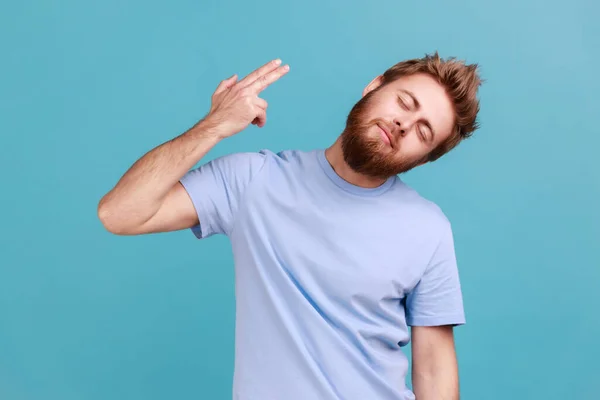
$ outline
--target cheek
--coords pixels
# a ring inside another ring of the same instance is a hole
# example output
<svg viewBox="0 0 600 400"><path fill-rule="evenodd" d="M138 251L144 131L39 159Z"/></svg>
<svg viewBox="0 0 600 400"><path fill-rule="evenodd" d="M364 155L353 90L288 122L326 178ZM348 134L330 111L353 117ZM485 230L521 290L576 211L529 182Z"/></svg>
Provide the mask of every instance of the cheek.
<svg viewBox="0 0 600 400"><path fill-rule="evenodd" d="M401 140L400 145L399 152L402 157L410 159L417 159L422 157L428 153L430 149L426 145L416 138L416 135L409 135Z"/></svg>
<svg viewBox="0 0 600 400"><path fill-rule="evenodd" d="M364 116L367 121L372 122L376 120L383 120L388 124L392 122L394 118L398 115L398 106L392 102L390 103L383 103L379 101L374 101L370 103L365 111Z"/></svg>

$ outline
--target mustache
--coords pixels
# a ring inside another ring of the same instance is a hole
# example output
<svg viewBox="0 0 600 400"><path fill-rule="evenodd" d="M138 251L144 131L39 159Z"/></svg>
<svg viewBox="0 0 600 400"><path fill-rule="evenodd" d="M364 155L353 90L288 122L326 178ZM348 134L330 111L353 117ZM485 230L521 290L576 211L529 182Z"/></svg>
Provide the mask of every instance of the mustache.
<svg viewBox="0 0 600 400"><path fill-rule="evenodd" d="M376 118L372 120L371 120L368 125L370 126L379 125L383 128L391 135L395 138L397 135L397 130L395 124L390 124L385 120L381 118Z"/></svg>

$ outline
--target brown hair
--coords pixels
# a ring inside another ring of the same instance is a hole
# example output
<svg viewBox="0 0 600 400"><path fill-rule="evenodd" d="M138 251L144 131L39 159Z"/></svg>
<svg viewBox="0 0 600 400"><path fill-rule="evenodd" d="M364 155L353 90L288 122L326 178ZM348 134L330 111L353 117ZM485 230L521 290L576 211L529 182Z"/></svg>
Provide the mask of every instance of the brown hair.
<svg viewBox="0 0 600 400"><path fill-rule="evenodd" d="M479 128L477 117L480 107L477 97L477 91L482 82L477 71L479 65L475 64L466 65L463 61L458 61L453 57L445 60L440 58L437 52L419 59L412 59L399 62L383 73L383 80L381 87L401 77L418 73L426 73L436 79L445 89L454 105L455 115L455 126L451 135L428 154L426 161L434 161L454 148L463 140L471 136L475 130Z"/></svg>

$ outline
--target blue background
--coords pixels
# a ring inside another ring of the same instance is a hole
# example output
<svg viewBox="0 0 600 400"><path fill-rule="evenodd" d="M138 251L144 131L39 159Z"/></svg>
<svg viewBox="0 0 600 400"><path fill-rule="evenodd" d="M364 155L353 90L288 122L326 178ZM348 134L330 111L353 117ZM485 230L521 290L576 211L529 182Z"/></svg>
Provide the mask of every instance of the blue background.
<svg viewBox="0 0 600 400"><path fill-rule="evenodd" d="M270 102L266 128L253 127L218 145L205 160L230 152L290 148L310 149L329 146L341 131L348 112L370 80L396 62L434 51L479 63L483 74L481 130L440 161L411 171L404 180L441 206L454 225L468 324L457 330L462 399L600 399L600 291L599 133L598 128L599 5L591 0L553 1L313 1L127 1L79 2L6 2L0 15L0 170L2 181L0 243L0 398L9 400L230 399L233 362L234 299L232 258L226 237L197 241L189 231L133 237L115 237L104 230L96 216L97 203L135 160L153 147L185 131L208 111L210 96L220 80L238 72L241 77L276 56L292 66L290 73L262 94Z"/></svg>

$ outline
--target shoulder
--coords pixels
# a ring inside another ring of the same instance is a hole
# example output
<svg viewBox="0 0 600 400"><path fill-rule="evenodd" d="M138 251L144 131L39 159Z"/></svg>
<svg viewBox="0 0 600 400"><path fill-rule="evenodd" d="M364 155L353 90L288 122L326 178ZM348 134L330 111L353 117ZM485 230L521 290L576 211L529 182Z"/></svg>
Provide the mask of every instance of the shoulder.
<svg viewBox="0 0 600 400"><path fill-rule="evenodd" d="M311 164L311 160L316 159L313 151L289 150L274 151L269 149L264 148L259 150L253 151L235 152L218 156L201 166L199 169L209 169L218 174L224 174L231 177L236 176L241 178L250 180L264 174L268 170L272 172L279 170L301 170L304 165Z"/></svg>
<svg viewBox="0 0 600 400"><path fill-rule="evenodd" d="M451 223L448 217L438 204L422 195L416 190L398 178L392 190L392 194L401 205L417 220L421 223L436 231L446 231L451 229Z"/></svg>
<svg viewBox="0 0 600 400"><path fill-rule="evenodd" d="M309 151L290 149L275 151L265 148L255 151L235 152L215 157L215 160L220 159L231 161L257 161L261 162L268 161L276 161L291 162L304 160L315 156L315 151Z"/></svg>
<svg viewBox="0 0 600 400"><path fill-rule="evenodd" d="M275 153L271 152L272 156L278 160L282 162L295 163L302 163L308 160L312 160L316 158L316 151L312 150L288 149L284 149Z"/></svg>
<svg viewBox="0 0 600 400"><path fill-rule="evenodd" d="M268 157L273 154L270 150L264 149L256 151L251 151L235 152L217 156L210 162L217 163L225 165L248 164L256 164L260 165L265 163Z"/></svg>
<svg viewBox="0 0 600 400"><path fill-rule="evenodd" d="M254 151L245 151L228 153L228 154L219 155L202 165L216 169L244 174L254 174L262 170L267 163L272 162L278 158L277 154L271 150L267 149L262 149Z"/></svg>
<svg viewBox="0 0 600 400"><path fill-rule="evenodd" d="M187 184L197 182L213 181L222 183L227 182L241 182L250 181L262 171L271 152L267 150L262 150L258 151L234 152L225 154L217 155L207 160L202 162L196 167L186 173L181 180L182 183Z"/></svg>
<svg viewBox="0 0 600 400"><path fill-rule="evenodd" d="M264 149L259 152L265 159L265 163L277 169L298 169L302 170L306 165L314 165L317 160L316 151L309 151L294 149L288 149L280 150L276 152L270 150Z"/></svg>

